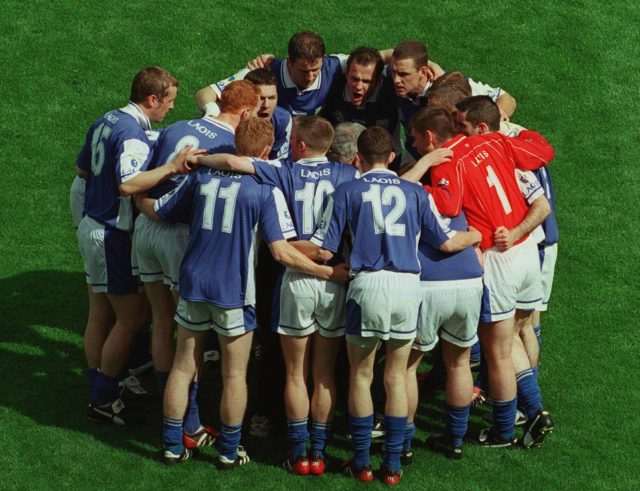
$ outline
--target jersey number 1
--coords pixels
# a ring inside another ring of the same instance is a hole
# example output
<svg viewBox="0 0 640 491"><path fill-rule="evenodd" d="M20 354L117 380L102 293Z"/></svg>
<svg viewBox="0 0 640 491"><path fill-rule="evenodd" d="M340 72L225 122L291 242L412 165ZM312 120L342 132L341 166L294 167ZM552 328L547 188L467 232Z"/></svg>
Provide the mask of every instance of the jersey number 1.
<svg viewBox="0 0 640 491"><path fill-rule="evenodd" d="M487 174L487 181L490 187L495 187L497 194L506 215L508 215L512 212L512 208L505 192L500 181L491 166L486 166Z"/></svg>
<svg viewBox="0 0 640 491"><path fill-rule="evenodd" d="M220 180L215 179L200 187L200 194L205 196L205 204L203 212L202 229L212 230L215 207L218 196L225 200L221 229L222 233L231 233L233 228L233 220L235 209L237 195L241 184L236 182L225 188L220 188Z"/></svg>

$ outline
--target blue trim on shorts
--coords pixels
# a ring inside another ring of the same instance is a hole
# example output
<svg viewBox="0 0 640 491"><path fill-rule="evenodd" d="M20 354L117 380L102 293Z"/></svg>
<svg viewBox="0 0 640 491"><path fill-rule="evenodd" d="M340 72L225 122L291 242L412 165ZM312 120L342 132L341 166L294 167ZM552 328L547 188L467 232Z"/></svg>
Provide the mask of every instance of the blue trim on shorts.
<svg viewBox="0 0 640 491"><path fill-rule="evenodd" d="M482 323L488 323L492 322L491 319L491 313L490 294L489 290L483 282L483 290L481 302L481 308L479 322Z"/></svg>
<svg viewBox="0 0 640 491"><path fill-rule="evenodd" d="M457 336L451 333L445 329L443 328L439 328L449 336L458 340L462 342L466 342L470 341L476 337L477 335L477 333L475 334L470 338L465 339Z"/></svg>

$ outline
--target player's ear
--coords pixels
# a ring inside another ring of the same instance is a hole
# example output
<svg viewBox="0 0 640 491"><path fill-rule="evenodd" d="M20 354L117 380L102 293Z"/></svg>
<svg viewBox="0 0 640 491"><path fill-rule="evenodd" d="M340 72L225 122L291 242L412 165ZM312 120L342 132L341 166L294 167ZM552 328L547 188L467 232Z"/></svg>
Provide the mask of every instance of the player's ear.
<svg viewBox="0 0 640 491"><path fill-rule="evenodd" d="M433 70L427 65L420 67L418 70L419 73L428 80L432 80L435 78L435 74Z"/></svg>
<svg viewBox="0 0 640 491"><path fill-rule="evenodd" d="M387 160L387 165L390 165L394 160L396 156L395 152L392 151L389 156Z"/></svg>
<svg viewBox="0 0 640 491"><path fill-rule="evenodd" d="M477 127L479 134L485 134L490 132L489 128L487 124L483 122L480 122Z"/></svg>
<svg viewBox="0 0 640 491"><path fill-rule="evenodd" d="M267 160L272 149L272 145L268 145L270 146L265 147L261 153L260 155L260 159L265 160Z"/></svg>
<svg viewBox="0 0 640 491"><path fill-rule="evenodd" d="M161 102L157 95L153 94L150 94L145 100L145 102L148 107L154 107L160 102Z"/></svg>

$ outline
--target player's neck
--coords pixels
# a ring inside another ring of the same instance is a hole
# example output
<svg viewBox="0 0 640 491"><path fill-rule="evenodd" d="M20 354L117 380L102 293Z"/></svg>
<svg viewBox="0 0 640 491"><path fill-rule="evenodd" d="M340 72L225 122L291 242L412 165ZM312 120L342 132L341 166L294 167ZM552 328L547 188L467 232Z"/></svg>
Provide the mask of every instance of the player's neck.
<svg viewBox="0 0 640 491"><path fill-rule="evenodd" d="M221 112L215 119L225 123L236 129L239 124L241 120L240 116L232 113Z"/></svg>

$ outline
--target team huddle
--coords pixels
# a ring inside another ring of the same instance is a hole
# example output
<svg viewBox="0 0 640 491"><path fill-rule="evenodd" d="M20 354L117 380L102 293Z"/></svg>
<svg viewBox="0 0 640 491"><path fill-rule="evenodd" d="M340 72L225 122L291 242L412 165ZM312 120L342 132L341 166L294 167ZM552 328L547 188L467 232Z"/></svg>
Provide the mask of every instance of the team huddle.
<svg viewBox="0 0 640 491"><path fill-rule="evenodd" d="M348 416L353 455L339 469L362 482L374 481L370 452L374 431L385 432L380 478L388 485L399 485L403 467L413 462L414 420L419 404L417 371L424 354L438 347L446 376L445 433L428 437L427 447L452 459L461 459L472 404L492 402L491 425L473 437L486 448L516 446L516 424L523 424L522 447L539 447L554 425L543 405L538 380L540 317L550 298L558 239L552 184L547 167L555 152L541 134L510 122L517 103L507 92L442 68L428 59L427 47L419 41L404 41L389 50L359 47L349 55L326 55L322 37L308 31L292 35L285 60L261 54L235 75L197 91L196 102L205 115L154 131L150 124L162 121L176 100L179 83L171 73L156 66L143 69L133 78L129 104L106 113L91 126L79 156L71 203L88 284L89 314L84 340L90 390L88 418L99 423L130 425L140 421L141 407L128 401L145 392L123 375L137 334L152 323L151 352L156 383L163 402L163 460L170 465L187 461L199 447L217 444L219 469L231 469L251 461L241 441L248 396L247 371L256 329L278 338L284 363L283 388L288 448L282 467L298 475L323 475L328 463L326 452L336 407L336 371L340 350L346 348L348 363ZM203 356L213 336L220 354L222 382L219 428L202 424L197 403ZM371 393L376 355L384 352L384 401L378 426ZM275 267L275 277L255 275L258 256ZM481 358L480 373L474 384L470 358ZM257 414L251 427L268 423Z"/></svg>

